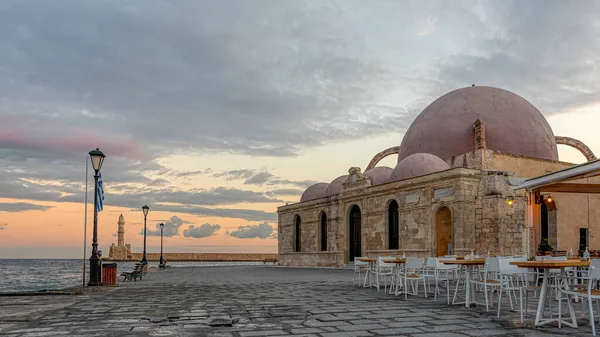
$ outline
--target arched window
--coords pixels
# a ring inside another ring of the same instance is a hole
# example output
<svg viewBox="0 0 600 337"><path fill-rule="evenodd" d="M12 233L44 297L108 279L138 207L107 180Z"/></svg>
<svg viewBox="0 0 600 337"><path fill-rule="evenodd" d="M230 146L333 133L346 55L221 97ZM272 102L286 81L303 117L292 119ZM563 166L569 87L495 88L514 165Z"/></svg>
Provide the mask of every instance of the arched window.
<svg viewBox="0 0 600 337"><path fill-rule="evenodd" d="M301 252L301 221L300 216L296 216L295 227L295 252Z"/></svg>
<svg viewBox="0 0 600 337"><path fill-rule="evenodd" d="M327 216L324 211L321 215L320 233L321 239L320 246L321 244L321 251L327 251Z"/></svg>
<svg viewBox="0 0 600 337"><path fill-rule="evenodd" d="M392 250L399 249L399 223L398 204L394 199L388 206L388 234L389 232L388 239L389 237L388 249Z"/></svg>

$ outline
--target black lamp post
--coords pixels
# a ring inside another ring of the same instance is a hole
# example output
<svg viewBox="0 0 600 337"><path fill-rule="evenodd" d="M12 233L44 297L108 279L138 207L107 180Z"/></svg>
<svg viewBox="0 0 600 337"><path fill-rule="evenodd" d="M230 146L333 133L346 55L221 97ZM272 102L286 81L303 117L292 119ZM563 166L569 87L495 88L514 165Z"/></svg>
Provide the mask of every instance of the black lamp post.
<svg viewBox="0 0 600 337"><path fill-rule="evenodd" d="M99 175L105 156L97 147L96 150L89 151L89 153L94 171L95 188L94 189L94 212L93 231L92 254L89 260L90 262L90 273L88 286L98 286L102 285L101 280L100 258L98 250L97 233L98 211L98 183Z"/></svg>
<svg viewBox="0 0 600 337"><path fill-rule="evenodd" d="M144 217L144 242L143 253L143 257L141 261L142 264L147 264L146 249L146 223L147 215L149 211L149 207L146 205L145 204L142 208Z"/></svg>
<svg viewBox="0 0 600 337"><path fill-rule="evenodd" d="M160 261L160 262L161 267L164 263L163 254L163 233L164 223L160 223L159 226L160 226L161 234L161 244Z"/></svg>

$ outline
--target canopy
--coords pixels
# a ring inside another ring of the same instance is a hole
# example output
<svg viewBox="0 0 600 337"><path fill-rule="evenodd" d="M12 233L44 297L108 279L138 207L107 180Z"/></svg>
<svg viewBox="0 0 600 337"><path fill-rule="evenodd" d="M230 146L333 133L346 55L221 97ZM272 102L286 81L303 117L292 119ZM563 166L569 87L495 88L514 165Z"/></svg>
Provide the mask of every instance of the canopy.
<svg viewBox="0 0 600 337"><path fill-rule="evenodd" d="M600 176L600 159L598 159L578 165L554 172L528 179L520 180L515 179L510 181L515 184L514 190L526 189L528 191L538 189L542 192L584 193L600 194L600 184L574 183L566 183L570 181Z"/></svg>

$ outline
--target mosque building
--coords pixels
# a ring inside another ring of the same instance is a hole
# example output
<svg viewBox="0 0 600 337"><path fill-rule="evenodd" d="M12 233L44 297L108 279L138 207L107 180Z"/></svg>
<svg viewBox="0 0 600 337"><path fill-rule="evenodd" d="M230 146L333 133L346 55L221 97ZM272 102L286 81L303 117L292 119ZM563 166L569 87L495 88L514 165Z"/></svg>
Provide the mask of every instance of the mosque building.
<svg viewBox="0 0 600 337"><path fill-rule="evenodd" d="M318 183L307 188L299 202L278 207L279 265L336 266L351 263L355 257L400 255L405 252L407 256L438 256L469 253L507 255L535 255L539 243L544 239L557 250L579 249L582 245L587 247L600 233L600 228L592 231L591 227L600 225L600 199L595 196L565 193L544 194L536 196L537 212L533 217L534 227L525 226L527 205L531 205L524 192L514 190L515 181L542 175L571 167L576 164L559 161L557 145L566 145L579 149L589 161L597 159L587 146L574 138L555 136L548 122L536 107L517 94L494 87L472 86L452 91L435 100L419 114L407 131L400 145L377 153L363 173L357 166L328 183ZM396 168L377 166L379 161L390 155L398 155Z"/></svg>

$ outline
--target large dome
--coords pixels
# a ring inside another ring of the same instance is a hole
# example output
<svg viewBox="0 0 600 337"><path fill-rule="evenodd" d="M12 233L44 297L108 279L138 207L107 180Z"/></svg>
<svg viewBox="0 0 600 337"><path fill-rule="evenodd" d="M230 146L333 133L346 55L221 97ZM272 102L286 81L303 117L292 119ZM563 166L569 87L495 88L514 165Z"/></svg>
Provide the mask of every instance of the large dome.
<svg viewBox="0 0 600 337"><path fill-rule="evenodd" d="M365 171L363 175L370 178L372 186L380 185L385 183L390 182L391 176L393 169L389 167L385 166L378 166L371 169Z"/></svg>
<svg viewBox="0 0 600 337"><path fill-rule="evenodd" d="M300 199L300 203L301 202L317 199L325 196L325 191L327 188L329 184L325 183L319 183L312 185L305 190Z"/></svg>
<svg viewBox="0 0 600 337"><path fill-rule="evenodd" d="M449 165L440 158L431 154L425 153L417 153L409 156L400 161L391 174L391 181L397 181L425 175L449 169Z"/></svg>
<svg viewBox="0 0 600 337"><path fill-rule="evenodd" d="M325 196L330 196L338 194L341 192L342 184L347 180L349 176L347 175L343 175L335 179L330 183L325 192Z"/></svg>
<svg viewBox="0 0 600 337"><path fill-rule="evenodd" d="M414 153L430 153L443 159L473 151L475 143L473 125L477 119L481 119L485 126L487 149L531 157L558 161L558 153L555 138L550 126L542 114L525 99L511 92L497 88L481 86L473 86L452 91L437 99L422 111L406 132L399 150L398 162Z"/></svg>

